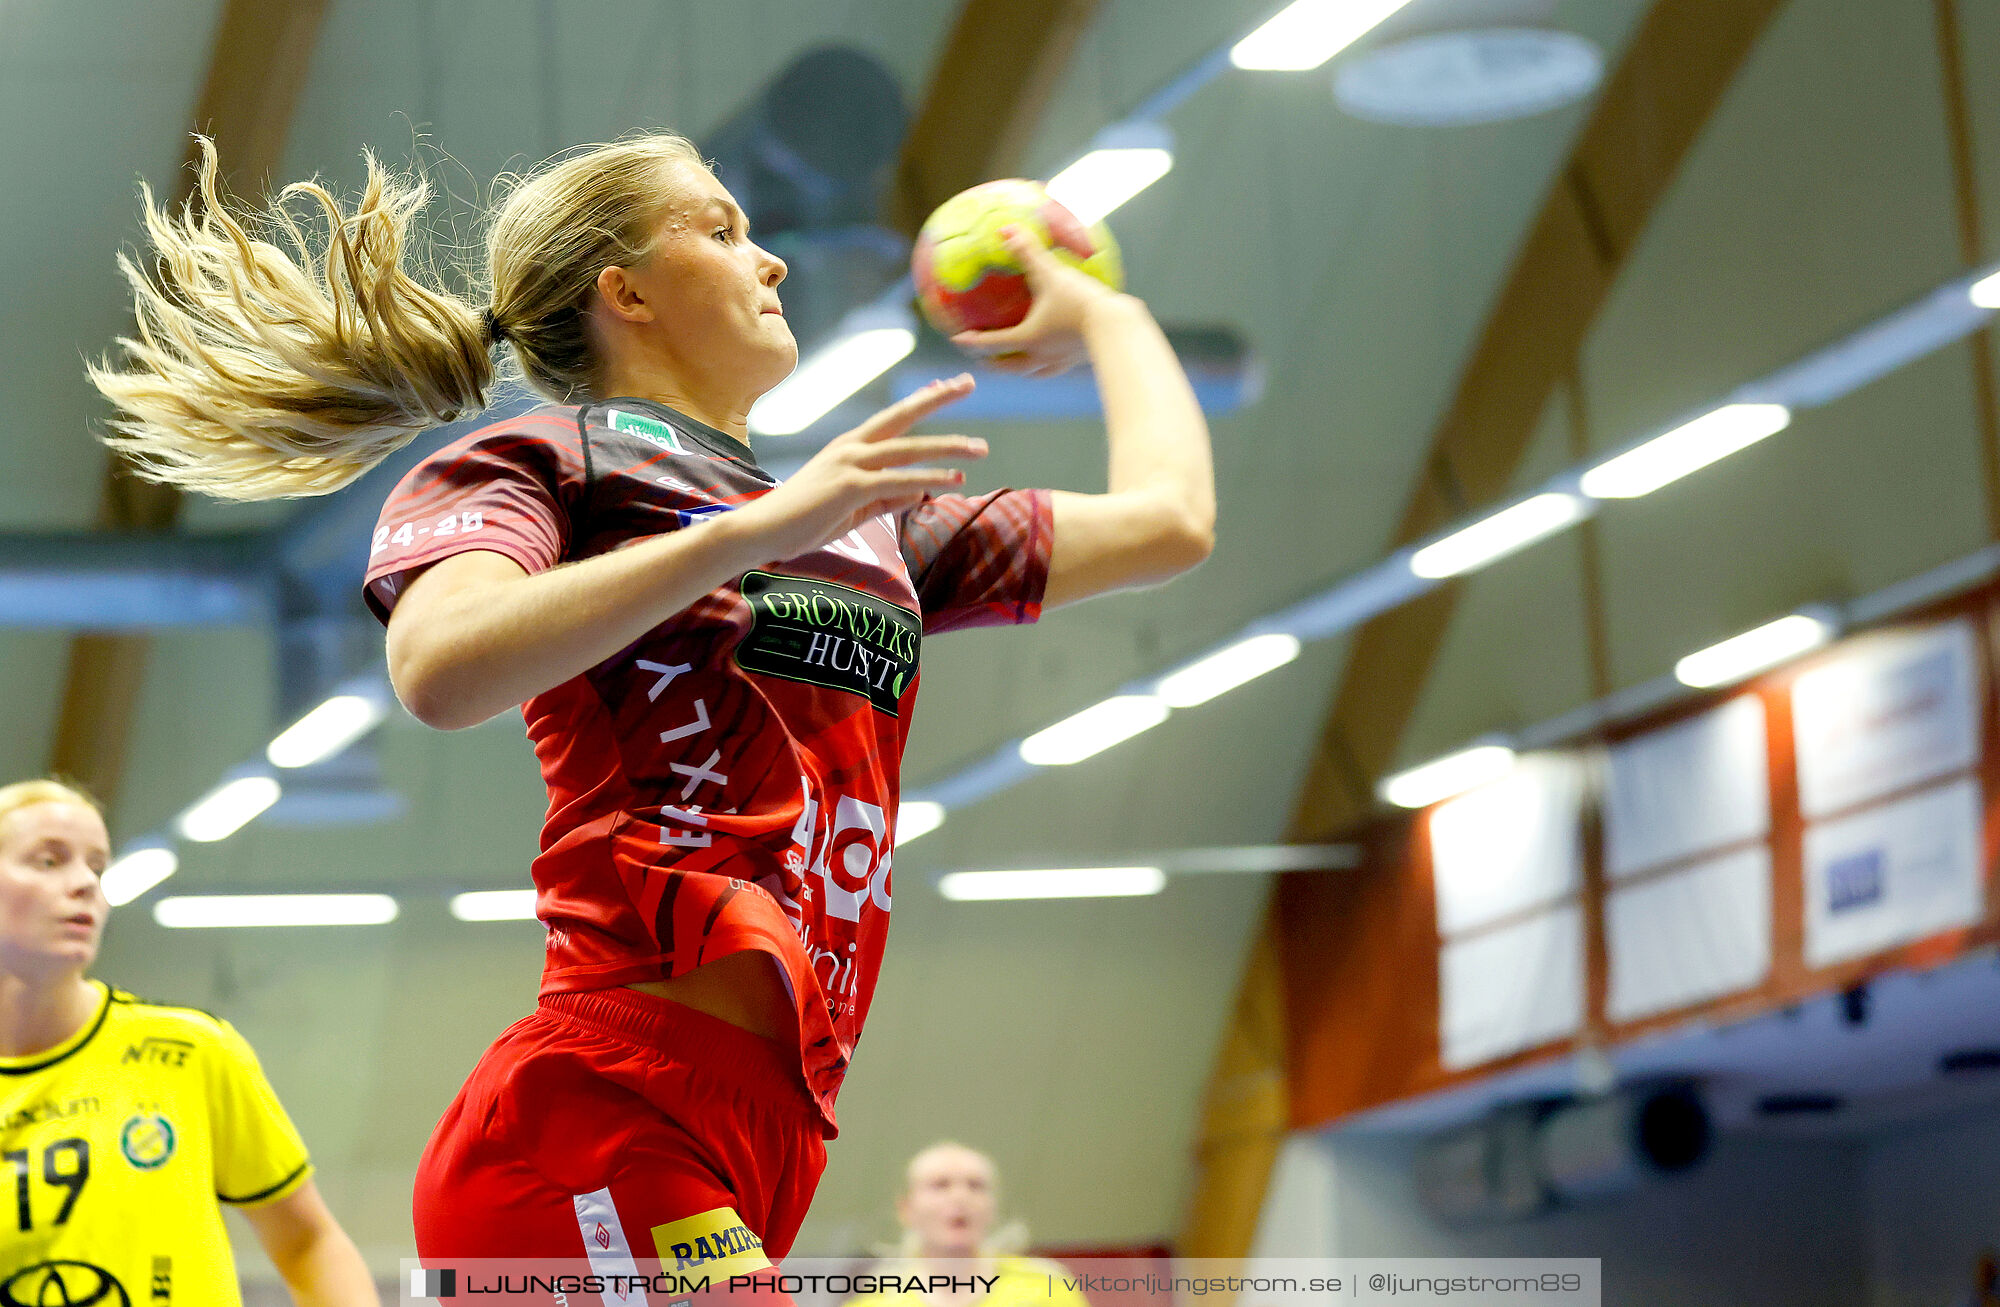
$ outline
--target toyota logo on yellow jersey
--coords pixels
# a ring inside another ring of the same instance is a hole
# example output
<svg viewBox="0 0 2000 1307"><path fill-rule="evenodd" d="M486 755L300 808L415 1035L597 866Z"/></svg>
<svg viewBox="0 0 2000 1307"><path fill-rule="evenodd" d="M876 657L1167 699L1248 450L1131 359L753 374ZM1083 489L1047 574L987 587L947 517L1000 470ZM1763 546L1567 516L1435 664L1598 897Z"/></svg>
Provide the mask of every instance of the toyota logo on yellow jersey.
<svg viewBox="0 0 2000 1307"><path fill-rule="evenodd" d="M40 1263L16 1271L0 1282L0 1307L132 1307L132 1300L115 1276L102 1268L81 1261L59 1260Z"/></svg>

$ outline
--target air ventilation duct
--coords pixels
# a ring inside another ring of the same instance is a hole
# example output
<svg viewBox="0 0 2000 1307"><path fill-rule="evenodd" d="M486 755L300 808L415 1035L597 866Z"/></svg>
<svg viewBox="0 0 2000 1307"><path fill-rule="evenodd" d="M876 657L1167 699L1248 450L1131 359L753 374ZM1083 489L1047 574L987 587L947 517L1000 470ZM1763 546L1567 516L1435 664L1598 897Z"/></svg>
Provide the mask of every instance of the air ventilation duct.
<svg viewBox="0 0 2000 1307"><path fill-rule="evenodd" d="M1548 1204L1548 1194L1535 1162L1535 1127L1543 1109L1537 1104L1514 1104L1496 1110L1485 1119L1428 1139L1418 1150L1415 1166L1416 1189L1423 1204L1443 1222L1464 1225L1521 1219L1535 1214Z"/></svg>
<svg viewBox="0 0 2000 1307"><path fill-rule="evenodd" d="M1366 44L1335 64L1334 95L1342 110L1361 119L1395 125L1448 126L1495 122L1537 115L1574 102L1593 91L1603 76L1603 56L1597 46L1585 38L1552 26L1556 0L1418 0L1378 27Z"/></svg>
<svg viewBox="0 0 2000 1307"><path fill-rule="evenodd" d="M1424 1204L1437 1218L1456 1225L1520 1219L1547 1209L1595 1201L1631 1191L1651 1179L1689 1169L1706 1157L1712 1137L1709 1118L1697 1092L1684 1084L1618 1091L1597 1097L1509 1105L1472 1124L1433 1137L1420 1146L1415 1165L1417 1191Z"/></svg>
<svg viewBox="0 0 2000 1307"><path fill-rule="evenodd" d="M1537 1124L1536 1151L1540 1172L1552 1200L1562 1203L1586 1202L1628 1192L1655 1177L1687 1170L1705 1157L1710 1144L1710 1120L1699 1098L1688 1088L1678 1087L1640 1092L1626 1091L1569 1103L1550 1110Z"/></svg>
<svg viewBox="0 0 2000 1307"><path fill-rule="evenodd" d="M765 234L876 223L883 189L906 134L908 116L898 82L878 60L849 46L825 46L811 50L792 63L735 116L703 136L701 147L714 159L718 175Z"/></svg>
<svg viewBox="0 0 2000 1307"><path fill-rule="evenodd" d="M896 400L912 394L933 379L967 369L979 379L975 393L948 409L953 420L1005 420L1028 421L1097 419L1103 413L1094 372L1087 364L1055 377L1029 377L986 366L983 360L971 358L938 337L926 334L918 352L891 373L889 394ZM1230 327L1174 326L1165 332L1205 413L1211 418L1226 415L1255 403L1261 397L1265 372L1243 336Z"/></svg>
<svg viewBox="0 0 2000 1307"><path fill-rule="evenodd" d="M703 136L702 147L713 158L718 175L752 219L754 239L790 265L782 296L791 330L807 350L825 339L849 309L873 300L908 271L908 239L880 225L881 202L908 128L908 112L894 76L872 56L845 46L825 46L801 55L727 122Z"/></svg>

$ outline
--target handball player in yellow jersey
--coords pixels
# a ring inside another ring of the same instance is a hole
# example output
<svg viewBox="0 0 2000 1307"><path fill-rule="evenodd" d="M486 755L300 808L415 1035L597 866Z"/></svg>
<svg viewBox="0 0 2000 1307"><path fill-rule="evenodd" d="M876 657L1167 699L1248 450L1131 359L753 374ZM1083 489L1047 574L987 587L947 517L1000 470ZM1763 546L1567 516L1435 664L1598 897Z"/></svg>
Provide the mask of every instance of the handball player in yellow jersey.
<svg viewBox="0 0 2000 1307"><path fill-rule="evenodd" d="M379 1307L379 1297L360 1255L319 1198L306 1149L241 1036L225 1022L195 1009L153 1004L84 976L96 957L109 906L98 881L110 857L105 823L93 802L66 786L39 779L0 788L0 1187L0 1307L178 1307L234 1307L242 1301L219 1203L240 1207L301 1307Z"/></svg>
<svg viewBox="0 0 2000 1307"><path fill-rule="evenodd" d="M965 1287L943 1291L874 1293L853 1299L847 1307L1035 1307L1089 1307L1083 1295L1066 1287L1060 1277L1050 1280L1051 1264L1000 1252L994 1234L998 1200L997 1167L987 1155L955 1142L942 1142L922 1150L908 1164L903 1192L896 1199L896 1213L904 1233L899 1253L907 1276L951 1276Z"/></svg>

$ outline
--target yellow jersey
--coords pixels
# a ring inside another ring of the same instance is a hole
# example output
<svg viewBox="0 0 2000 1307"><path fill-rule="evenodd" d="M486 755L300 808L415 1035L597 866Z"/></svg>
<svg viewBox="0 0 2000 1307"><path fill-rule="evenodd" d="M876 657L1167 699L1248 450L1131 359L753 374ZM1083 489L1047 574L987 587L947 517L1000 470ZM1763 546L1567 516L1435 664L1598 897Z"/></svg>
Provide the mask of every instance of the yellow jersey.
<svg viewBox="0 0 2000 1307"><path fill-rule="evenodd" d="M1088 1307L1087 1299L1064 1283L1064 1277L1073 1274L1053 1263L1024 1257L1004 1256L993 1259L994 1285L970 1307ZM917 1292L897 1291L863 1295L849 1300L845 1307L935 1307L931 1299ZM881 1270L903 1275L966 1274L956 1262L914 1263L899 1266L892 1264Z"/></svg>
<svg viewBox="0 0 2000 1307"><path fill-rule="evenodd" d="M101 1307L238 1307L241 1299L219 1201L248 1207L288 1197L312 1175L308 1154L244 1039L226 1022L197 1010L154 1004L93 981L104 991L98 1009L76 1034L55 1047L26 1057L0 1058L0 1304L95 1304Z"/></svg>

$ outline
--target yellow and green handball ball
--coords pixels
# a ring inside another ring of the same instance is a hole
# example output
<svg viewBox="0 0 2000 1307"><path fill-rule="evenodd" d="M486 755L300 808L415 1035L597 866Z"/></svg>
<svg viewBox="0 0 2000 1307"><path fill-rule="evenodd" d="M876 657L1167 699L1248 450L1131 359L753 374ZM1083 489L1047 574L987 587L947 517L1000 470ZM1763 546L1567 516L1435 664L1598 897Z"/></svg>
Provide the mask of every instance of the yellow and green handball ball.
<svg viewBox="0 0 2000 1307"><path fill-rule="evenodd" d="M1060 260L1099 279L1114 290L1123 289L1123 269L1117 244L1105 223L1084 224L1035 181L1013 179L988 182L964 191L943 204L923 223L912 254L912 271L921 309L932 325L947 336L970 330L995 330L1016 325L1026 316L1032 298L1022 267L1003 242L1001 231L1011 225L1033 235Z"/></svg>

